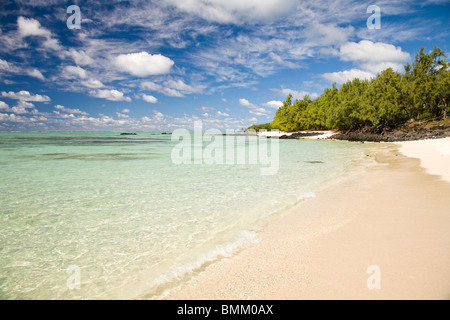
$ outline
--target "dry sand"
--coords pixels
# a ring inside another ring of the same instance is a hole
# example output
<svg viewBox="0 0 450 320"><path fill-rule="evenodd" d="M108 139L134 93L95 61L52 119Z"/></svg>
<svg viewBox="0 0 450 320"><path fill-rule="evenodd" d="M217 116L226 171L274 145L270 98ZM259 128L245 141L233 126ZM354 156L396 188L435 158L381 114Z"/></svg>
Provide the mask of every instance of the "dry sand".
<svg viewBox="0 0 450 320"><path fill-rule="evenodd" d="M422 167L426 169L428 173L441 176L443 180L450 182L450 138L445 139L429 140L397 143L400 145L400 152L409 157L420 159Z"/></svg>
<svg viewBox="0 0 450 320"><path fill-rule="evenodd" d="M363 174L351 178L286 212L267 221L259 235L261 242L243 250L231 258L225 258L207 266L183 284L170 292L168 299L399 299L450 299L450 184L438 176L428 174L419 164L427 166L429 171L435 173L444 172L449 165L448 159L432 147L438 143L441 152L450 150L450 140L430 143L418 142L402 144L402 151L408 153L414 151L421 160L404 156L396 145L390 144L381 145L375 156L379 164ZM367 286L369 266L379 266L381 289L369 290Z"/></svg>

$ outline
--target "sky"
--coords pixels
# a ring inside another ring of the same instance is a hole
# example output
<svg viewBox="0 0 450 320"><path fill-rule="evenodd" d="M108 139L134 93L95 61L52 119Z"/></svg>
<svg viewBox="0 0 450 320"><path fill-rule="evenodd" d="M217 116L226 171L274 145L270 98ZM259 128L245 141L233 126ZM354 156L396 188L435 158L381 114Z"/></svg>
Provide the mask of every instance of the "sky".
<svg viewBox="0 0 450 320"><path fill-rule="evenodd" d="M215 128L221 130L246 128L251 125L270 122L290 92L296 100L308 95L314 100L334 83L341 84L354 78L369 79L388 67L404 73L403 65L413 62L422 45L428 53L436 46L450 53L450 0L407 1L401 0L378 1L268 0L143 0L118 1L0 0L0 131L169 131L193 127L195 121L202 121L204 128ZM380 9L380 28L374 28L374 11L368 10L373 4ZM72 5L78 6L79 12L67 9Z"/></svg>

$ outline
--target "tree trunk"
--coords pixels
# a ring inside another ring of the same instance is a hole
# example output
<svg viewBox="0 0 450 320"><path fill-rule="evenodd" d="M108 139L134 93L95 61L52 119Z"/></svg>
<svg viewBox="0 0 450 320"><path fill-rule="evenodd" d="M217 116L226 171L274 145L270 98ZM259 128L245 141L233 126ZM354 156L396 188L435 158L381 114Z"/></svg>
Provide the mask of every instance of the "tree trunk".
<svg viewBox="0 0 450 320"><path fill-rule="evenodd" d="M443 98L444 106L445 106L444 113L444 120L445 120L447 119L448 105L445 99L446 98Z"/></svg>

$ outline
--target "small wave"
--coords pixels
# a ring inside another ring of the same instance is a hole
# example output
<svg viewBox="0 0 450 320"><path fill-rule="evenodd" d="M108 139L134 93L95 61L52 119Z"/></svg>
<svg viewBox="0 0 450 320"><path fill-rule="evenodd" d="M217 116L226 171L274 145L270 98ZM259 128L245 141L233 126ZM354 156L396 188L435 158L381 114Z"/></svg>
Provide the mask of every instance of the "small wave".
<svg viewBox="0 0 450 320"><path fill-rule="evenodd" d="M308 199L317 197L315 196L317 195L313 192L309 191L307 192L305 192L299 195L299 197L297 199L297 203L301 202L302 201Z"/></svg>
<svg viewBox="0 0 450 320"><path fill-rule="evenodd" d="M218 245L213 249L197 258L194 262L186 264L185 265L173 268L169 271L161 275L147 284L149 288L159 287L172 282L183 280L184 277L200 269L207 264L220 259L221 258L228 258L247 245L258 243L260 240L256 233L251 231L246 230L241 232L231 241L222 245Z"/></svg>

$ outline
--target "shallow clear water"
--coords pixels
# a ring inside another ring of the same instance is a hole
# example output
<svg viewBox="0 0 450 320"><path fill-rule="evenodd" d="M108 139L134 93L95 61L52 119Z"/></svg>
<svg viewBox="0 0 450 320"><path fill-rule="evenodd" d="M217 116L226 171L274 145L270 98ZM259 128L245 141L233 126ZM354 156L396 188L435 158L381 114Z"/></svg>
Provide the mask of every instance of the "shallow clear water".
<svg viewBox="0 0 450 320"><path fill-rule="evenodd" d="M170 155L177 142L171 142L171 136L154 133L141 133L137 136L121 136L116 133L0 133L0 299L128 299L164 286L187 275L207 262L232 254L241 247L258 240L254 231L258 220L309 197L347 172L358 166L367 165L366 151L369 146L363 144L327 141L280 141L280 167L276 175L262 176L260 165L175 165ZM67 284L71 274L66 271L72 266L79 268L80 290L69 290Z"/></svg>

